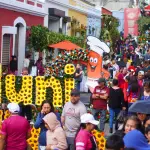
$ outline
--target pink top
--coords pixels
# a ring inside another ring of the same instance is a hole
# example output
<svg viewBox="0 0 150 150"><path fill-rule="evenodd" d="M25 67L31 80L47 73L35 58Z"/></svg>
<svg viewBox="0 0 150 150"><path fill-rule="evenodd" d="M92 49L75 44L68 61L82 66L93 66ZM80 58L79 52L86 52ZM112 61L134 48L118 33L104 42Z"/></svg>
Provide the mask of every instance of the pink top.
<svg viewBox="0 0 150 150"><path fill-rule="evenodd" d="M27 146L27 141L26 143L27 137L27 133L28 133L30 129L30 125L27 120L23 117L16 115L12 116L11 116L2 123L2 128L0 132L1 134L6 135L6 146L5 150L26 150Z"/></svg>
<svg viewBox="0 0 150 150"><path fill-rule="evenodd" d="M91 150L93 147L91 140L92 138L95 143L95 147L96 146L96 142L95 139L92 134L87 131L88 130L82 129L81 129L77 135L77 136L75 140L76 150Z"/></svg>

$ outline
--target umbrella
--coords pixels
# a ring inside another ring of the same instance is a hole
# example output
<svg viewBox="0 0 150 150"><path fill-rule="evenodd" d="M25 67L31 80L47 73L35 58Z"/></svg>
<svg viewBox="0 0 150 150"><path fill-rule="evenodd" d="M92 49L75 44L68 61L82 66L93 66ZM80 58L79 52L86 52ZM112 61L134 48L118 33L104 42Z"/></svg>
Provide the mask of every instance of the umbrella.
<svg viewBox="0 0 150 150"><path fill-rule="evenodd" d="M150 114L150 100L140 100L132 104L129 108L129 112L133 112L146 114Z"/></svg>
<svg viewBox="0 0 150 150"><path fill-rule="evenodd" d="M61 42L60 42L56 44L48 45L50 46L48 47L61 49L68 50L80 49L80 47L79 46L75 44L70 42L71 41L63 41Z"/></svg>

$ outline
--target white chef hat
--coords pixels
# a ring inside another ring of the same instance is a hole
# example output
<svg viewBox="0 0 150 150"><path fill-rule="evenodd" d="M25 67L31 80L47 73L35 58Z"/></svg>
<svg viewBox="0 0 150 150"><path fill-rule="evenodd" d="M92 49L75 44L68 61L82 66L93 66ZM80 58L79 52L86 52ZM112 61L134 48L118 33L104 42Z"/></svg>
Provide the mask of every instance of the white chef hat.
<svg viewBox="0 0 150 150"><path fill-rule="evenodd" d="M90 47L91 50L97 53L102 56L103 52L109 53L110 52L110 48L103 42L102 42L97 38L92 36L88 36L87 39L87 43Z"/></svg>

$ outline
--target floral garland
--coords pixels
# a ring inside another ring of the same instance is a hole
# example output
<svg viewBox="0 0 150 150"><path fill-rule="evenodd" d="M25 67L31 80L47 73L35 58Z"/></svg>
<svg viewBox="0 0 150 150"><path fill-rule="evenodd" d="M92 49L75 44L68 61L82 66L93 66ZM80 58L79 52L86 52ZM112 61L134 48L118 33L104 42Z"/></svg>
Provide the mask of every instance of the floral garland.
<svg viewBox="0 0 150 150"><path fill-rule="evenodd" d="M46 65L47 71L46 69L46 74L44 75L48 76L52 76L63 77L64 75L64 71L65 65L71 63L75 61L81 61L81 60L85 62L89 61L88 60L88 52L90 51L81 49L80 50L74 49L76 50L68 51L62 51L62 53L58 55L58 57L54 60Z"/></svg>

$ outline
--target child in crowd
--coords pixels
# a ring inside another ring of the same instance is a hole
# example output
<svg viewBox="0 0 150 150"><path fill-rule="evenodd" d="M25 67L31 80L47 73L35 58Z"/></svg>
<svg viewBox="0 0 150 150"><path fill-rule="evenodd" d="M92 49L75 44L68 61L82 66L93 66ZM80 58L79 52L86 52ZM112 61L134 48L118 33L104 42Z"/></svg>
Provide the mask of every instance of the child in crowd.
<svg viewBox="0 0 150 150"><path fill-rule="evenodd" d="M48 129L46 133L46 141L47 147L46 145L46 150L57 150L55 149L62 150L66 150L68 147L66 139L66 136L64 131L61 126L60 122L57 120L57 116L52 112L51 112L45 116L44 117L43 119L45 124L45 127ZM44 148L43 145L42 148Z"/></svg>
<svg viewBox="0 0 150 150"><path fill-rule="evenodd" d="M149 126L145 128L145 135L147 138L150 145L150 124Z"/></svg>
<svg viewBox="0 0 150 150"><path fill-rule="evenodd" d="M114 135L116 134L112 135L107 139L106 144L106 149L109 150L124 150L124 143L122 138L118 135Z"/></svg>

